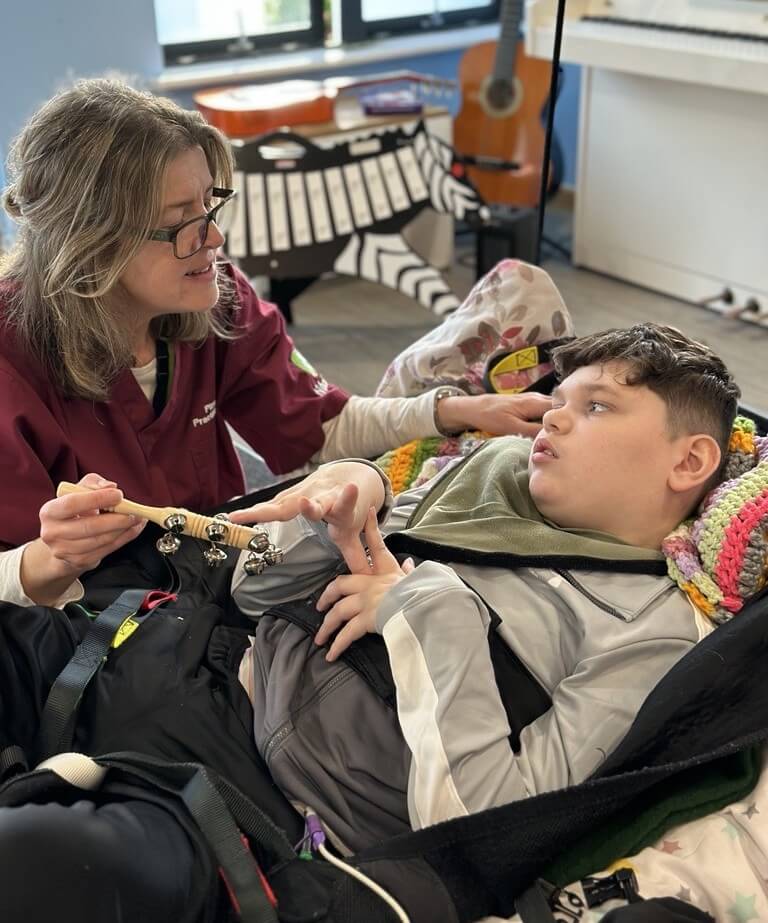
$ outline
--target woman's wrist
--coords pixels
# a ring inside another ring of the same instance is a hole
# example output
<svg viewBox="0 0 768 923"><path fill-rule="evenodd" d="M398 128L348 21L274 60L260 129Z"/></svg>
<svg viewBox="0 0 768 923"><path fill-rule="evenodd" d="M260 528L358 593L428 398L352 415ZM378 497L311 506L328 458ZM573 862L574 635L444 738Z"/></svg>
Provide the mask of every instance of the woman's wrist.
<svg viewBox="0 0 768 923"><path fill-rule="evenodd" d="M46 544L39 538L27 544L23 551L20 568L20 580L24 593L34 602L41 605L52 605L59 600L79 577L80 573L65 562L54 556Z"/></svg>
<svg viewBox="0 0 768 923"><path fill-rule="evenodd" d="M457 392L452 392L441 394L439 388L435 396L434 415L434 420L436 428L441 434L447 436L456 435L466 430L469 426L467 413L469 409L468 403L471 399L468 395Z"/></svg>

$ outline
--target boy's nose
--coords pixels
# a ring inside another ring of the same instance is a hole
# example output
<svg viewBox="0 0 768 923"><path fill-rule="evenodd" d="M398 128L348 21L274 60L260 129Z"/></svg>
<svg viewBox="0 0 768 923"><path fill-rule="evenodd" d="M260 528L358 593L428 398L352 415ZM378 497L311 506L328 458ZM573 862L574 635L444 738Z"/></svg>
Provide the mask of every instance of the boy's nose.
<svg viewBox="0 0 768 923"><path fill-rule="evenodd" d="M562 432L569 427L568 414L565 408L561 406L556 408L551 408L544 413L542 417L542 422L545 430L554 430Z"/></svg>

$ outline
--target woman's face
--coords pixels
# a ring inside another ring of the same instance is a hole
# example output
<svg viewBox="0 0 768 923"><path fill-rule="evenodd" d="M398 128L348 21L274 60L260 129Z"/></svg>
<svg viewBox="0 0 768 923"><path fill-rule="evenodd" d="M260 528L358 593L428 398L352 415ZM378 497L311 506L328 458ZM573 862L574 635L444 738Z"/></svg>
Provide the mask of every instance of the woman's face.
<svg viewBox="0 0 768 923"><path fill-rule="evenodd" d="M188 259L177 259L171 242L147 240L121 274L119 284L123 298L127 296L128 306L136 311L137 319L148 323L153 317L169 313L205 312L216 304L219 296L214 261L217 249L223 244L224 238L215 223L210 223L204 247ZM204 215L210 207L211 191L214 184L202 148L193 147L177 155L169 165L164 179L163 206L158 229L172 229L190 219Z"/></svg>

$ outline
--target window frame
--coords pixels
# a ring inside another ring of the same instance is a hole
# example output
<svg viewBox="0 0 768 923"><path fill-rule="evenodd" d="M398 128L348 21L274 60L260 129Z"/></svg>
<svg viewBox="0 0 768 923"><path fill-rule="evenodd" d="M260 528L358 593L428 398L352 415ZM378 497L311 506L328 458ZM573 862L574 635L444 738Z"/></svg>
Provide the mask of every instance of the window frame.
<svg viewBox="0 0 768 923"><path fill-rule="evenodd" d="M325 41L325 32L323 14L324 0L308 0L310 16L310 25L308 29L265 34L247 35L254 48L245 52L232 51L230 47L238 41L239 36L235 35L222 39L215 39L184 43L173 43L161 45L165 67L180 66L195 63L244 59L262 50L295 50L299 48L322 47Z"/></svg>
<svg viewBox="0 0 768 923"><path fill-rule="evenodd" d="M395 35L416 34L430 30L441 30L499 21L502 0L492 0L487 8L468 8L437 14L439 18L424 15L378 20L370 22L364 20L362 14L363 0L341 0L341 35L343 43L360 42Z"/></svg>

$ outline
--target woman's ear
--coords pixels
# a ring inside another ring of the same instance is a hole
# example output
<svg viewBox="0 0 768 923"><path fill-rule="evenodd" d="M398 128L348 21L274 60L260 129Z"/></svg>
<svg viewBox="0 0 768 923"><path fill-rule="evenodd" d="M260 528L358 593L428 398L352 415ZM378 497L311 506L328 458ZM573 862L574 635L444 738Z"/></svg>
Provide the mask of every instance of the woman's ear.
<svg viewBox="0 0 768 923"><path fill-rule="evenodd" d="M668 487L675 492L682 492L699 489L706 485L720 467L721 459L721 450L716 440L708 434L696 434L684 437L681 441L681 451L677 461L670 474Z"/></svg>

